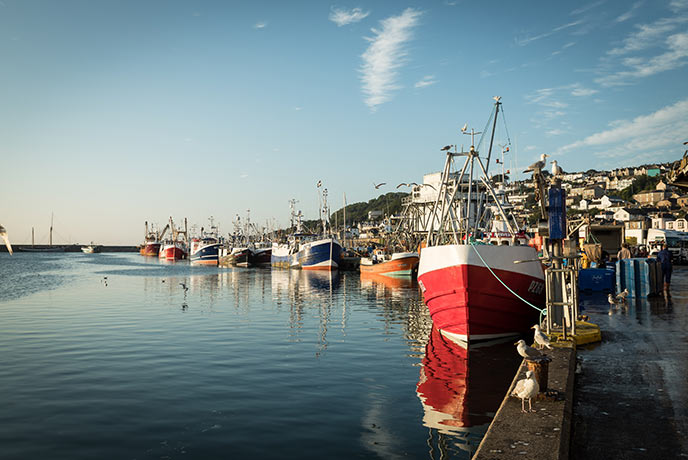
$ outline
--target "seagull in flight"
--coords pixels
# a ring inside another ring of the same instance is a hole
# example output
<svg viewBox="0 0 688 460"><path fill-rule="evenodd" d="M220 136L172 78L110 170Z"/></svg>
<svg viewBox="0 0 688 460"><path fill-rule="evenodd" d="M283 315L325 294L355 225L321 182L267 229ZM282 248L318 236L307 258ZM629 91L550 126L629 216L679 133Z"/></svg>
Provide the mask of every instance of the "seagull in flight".
<svg viewBox="0 0 688 460"><path fill-rule="evenodd" d="M452 146L450 145L448 145L440 149L442 151L446 151L450 150Z"/></svg>
<svg viewBox="0 0 688 460"><path fill-rule="evenodd" d="M467 122L461 129L462 132L466 132L467 130Z"/></svg>
<svg viewBox="0 0 688 460"><path fill-rule="evenodd" d="M10 255L14 254L13 253L13 250L10 242L5 228L1 225L0 226L0 236L4 241Z"/></svg>
<svg viewBox="0 0 688 460"><path fill-rule="evenodd" d="M433 185L429 184L423 184L420 186L425 187L429 187L433 189L433 190L437 190L436 189Z"/></svg>
<svg viewBox="0 0 688 460"><path fill-rule="evenodd" d="M547 154L541 154L541 158L540 161L538 161L529 166L525 171L524 169L524 173L530 172L531 171L535 173L539 173L544 167L546 163L546 158L550 156Z"/></svg>
<svg viewBox="0 0 688 460"><path fill-rule="evenodd" d="M401 183L396 187L397 189L403 186L410 187L419 185L417 183L413 182L409 183Z"/></svg>
<svg viewBox="0 0 688 460"><path fill-rule="evenodd" d="M376 188L374 189L378 189L382 186L387 184L384 182L381 183L377 184L373 183L374 187Z"/></svg>
<svg viewBox="0 0 688 460"><path fill-rule="evenodd" d="M535 329L534 336L534 344L538 345L538 348L545 348L552 349L552 346L550 345L550 341L546 334L542 332L540 326L537 324L531 327Z"/></svg>
<svg viewBox="0 0 688 460"><path fill-rule="evenodd" d="M539 385L532 372L530 370L526 372L526 378L522 379L517 382L511 395L520 398L522 402L522 412L536 412L532 408L532 398L536 397L539 391ZM524 403L527 398L529 402L529 410L526 411Z"/></svg>

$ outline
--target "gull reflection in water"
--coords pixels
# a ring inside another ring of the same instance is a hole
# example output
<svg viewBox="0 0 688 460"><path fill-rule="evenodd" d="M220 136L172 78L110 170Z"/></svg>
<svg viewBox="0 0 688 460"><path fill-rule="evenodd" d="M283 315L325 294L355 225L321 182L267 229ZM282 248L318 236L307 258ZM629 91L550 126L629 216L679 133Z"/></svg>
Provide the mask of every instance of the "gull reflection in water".
<svg viewBox="0 0 688 460"><path fill-rule="evenodd" d="M424 409L423 424L429 428L428 444L431 458L445 458L447 449L456 448L467 452L472 456L477 449L503 398L520 363L520 359L513 351L513 346L503 340L499 343L491 342L467 348L444 337L437 329L433 327L422 363L417 390L417 394Z"/></svg>

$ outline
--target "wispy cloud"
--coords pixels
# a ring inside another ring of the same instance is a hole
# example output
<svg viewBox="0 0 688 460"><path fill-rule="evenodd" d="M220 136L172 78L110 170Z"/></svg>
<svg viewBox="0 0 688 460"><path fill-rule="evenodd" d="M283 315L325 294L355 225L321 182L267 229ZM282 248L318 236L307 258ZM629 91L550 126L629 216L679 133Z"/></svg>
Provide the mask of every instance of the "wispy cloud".
<svg viewBox="0 0 688 460"><path fill-rule="evenodd" d="M600 6L605 3L605 0L601 0L584 6L580 8L574 10L569 14L574 15L579 15L597 7Z"/></svg>
<svg viewBox="0 0 688 460"><path fill-rule="evenodd" d="M591 135L583 139L564 146L557 150L556 154L563 154L568 152L591 151L601 157L614 158L618 157L642 155L651 152L668 154L679 151L685 138L686 119L688 119L688 99L684 99L647 115L638 116L632 120L618 120L609 124L609 129Z"/></svg>
<svg viewBox="0 0 688 460"><path fill-rule="evenodd" d="M559 26L547 32L542 33L538 35L525 37L521 38L517 37L515 40L518 46L526 46L533 42L550 36L556 33L569 28L582 24L584 20L577 20L572 22Z"/></svg>
<svg viewBox="0 0 688 460"><path fill-rule="evenodd" d="M652 57L628 57L621 60L620 65L624 66L625 70L617 71L594 80L599 84L606 87L630 84L640 79L660 73L682 67L688 64L688 32L668 36L665 41L665 48L662 53Z"/></svg>
<svg viewBox="0 0 688 460"><path fill-rule="evenodd" d="M239 177L242 179L245 179L249 177L249 174L245 172L241 173Z"/></svg>
<svg viewBox="0 0 688 460"><path fill-rule="evenodd" d="M254 29L265 29L263 28L267 27L267 22L259 22L254 25Z"/></svg>
<svg viewBox="0 0 688 460"><path fill-rule="evenodd" d="M615 22L618 23L624 22L630 19L634 14L636 10L642 6L643 2L639 0L639 2L634 3L630 9L626 12L619 16L615 19Z"/></svg>
<svg viewBox="0 0 688 460"><path fill-rule="evenodd" d="M414 87L417 88L423 88L434 84L437 82L435 79L434 75L427 75L429 76L424 76L422 79L415 83Z"/></svg>
<svg viewBox="0 0 688 460"><path fill-rule="evenodd" d="M390 100L392 92L400 88L396 82L399 70L406 62L408 53L405 46L411 39L413 29L418 23L422 12L408 7L401 15L390 17L381 21L381 30L371 29L374 35L372 38L364 38L371 43L362 55L363 63L360 69L362 76L363 92L366 97L364 102L374 111L380 105Z"/></svg>
<svg viewBox="0 0 688 460"><path fill-rule="evenodd" d="M676 30L681 25L688 22L688 16L680 16L669 18L662 18L647 24L636 24L634 32L628 35L623 41L623 46L614 48L608 51L606 55L615 56L619 56L656 47L662 43L668 35Z"/></svg>
<svg viewBox="0 0 688 460"><path fill-rule="evenodd" d="M368 11L364 12L359 8L354 8L351 10L345 10L337 8L333 8L330 13L329 20L341 27L349 24L358 22L362 20L367 17L371 13Z"/></svg>

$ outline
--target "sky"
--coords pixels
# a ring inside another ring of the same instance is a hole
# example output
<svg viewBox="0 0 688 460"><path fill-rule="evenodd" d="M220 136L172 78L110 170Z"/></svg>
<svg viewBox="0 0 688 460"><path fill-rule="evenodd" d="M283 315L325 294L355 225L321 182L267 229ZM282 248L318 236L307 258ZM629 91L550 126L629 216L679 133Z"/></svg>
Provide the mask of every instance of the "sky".
<svg viewBox="0 0 688 460"><path fill-rule="evenodd" d="M445 145L470 146L460 127L484 131L497 95L503 103L489 172L502 172L494 160L507 145L506 166L518 172L547 152L566 171L605 169L680 159L688 133L688 0L559 2L467 1L216 1L0 0L0 168L1 172L0 221L15 244L30 243L32 226L38 243L47 243L50 220L54 214L54 243L139 244L144 237L144 221L164 225L170 217L204 227L212 215L224 234L231 231L236 214L261 226L285 227L289 219L289 199L295 199L306 219L318 218L320 180L333 210L396 190L400 182L421 182L424 174L442 170ZM487 141L478 150L486 156Z"/></svg>

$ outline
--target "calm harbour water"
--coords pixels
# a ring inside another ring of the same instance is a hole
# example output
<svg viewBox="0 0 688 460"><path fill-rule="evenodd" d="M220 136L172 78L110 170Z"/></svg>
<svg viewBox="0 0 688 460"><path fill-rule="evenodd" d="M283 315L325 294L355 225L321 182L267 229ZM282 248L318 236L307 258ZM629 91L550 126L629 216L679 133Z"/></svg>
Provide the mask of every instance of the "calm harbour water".
<svg viewBox="0 0 688 460"><path fill-rule="evenodd" d="M182 458L470 458L499 405L520 362L511 343L466 351L431 333L431 323L415 282L362 278L357 272L323 273L262 269L222 269L161 262L134 254L0 254L0 459Z"/></svg>

